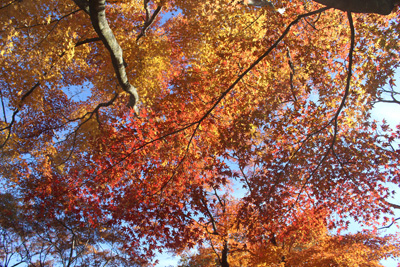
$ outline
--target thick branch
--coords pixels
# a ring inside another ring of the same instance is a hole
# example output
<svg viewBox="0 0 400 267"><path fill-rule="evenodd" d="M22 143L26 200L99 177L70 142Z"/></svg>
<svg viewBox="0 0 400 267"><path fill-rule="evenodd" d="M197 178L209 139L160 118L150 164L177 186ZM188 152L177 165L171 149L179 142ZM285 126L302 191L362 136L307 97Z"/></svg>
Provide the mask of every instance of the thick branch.
<svg viewBox="0 0 400 267"><path fill-rule="evenodd" d="M326 6L344 11L358 13L374 13L383 15L387 15L391 13L396 5L398 5L400 2L399 0L312 0L318 3L322 4Z"/></svg>
<svg viewBox="0 0 400 267"><path fill-rule="evenodd" d="M85 0L73 0L77 6L83 10L88 14L89 14L89 1Z"/></svg>
<svg viewBox="0 0 400 267"><path fill-rule="evenodd" d="M139 98L137 91L135 87L129 83L125 67L122 50L111 29L108 23L106 18L105 7L105 0L89 0L89 11L92 24L96 32L109 52L110 54L115 73L117 77L119 83L123 90L130 95L130 99L127 107L134 108L137 113L137 105Z"/></svg>
<svg viewBox="0 0 400 267"><path fill-rule="evenodd" d="M260 7L264 7L266 6L274 8L274 6L270 1L264 0L248 0L246 1L241 1L238 3L251 6Z"/></svg>
<svg viewBox="0 0 400 267"><path fill-rule="evenodd" d="M228 241L226 240L224 240L224 244L223 249L221 253L222 254L221 257L221 261L220 263L222 267L229 267L228 258L228 254L229 250L228 245Z"/></svg>
<svg viewBox="0 0 400 267"><path fill-rule="evenodd" d="M399 205L392 203L391 203L387 201L383 198L380 199L380 200L387 205L395 209L400 209L400 205Z"/></svg>

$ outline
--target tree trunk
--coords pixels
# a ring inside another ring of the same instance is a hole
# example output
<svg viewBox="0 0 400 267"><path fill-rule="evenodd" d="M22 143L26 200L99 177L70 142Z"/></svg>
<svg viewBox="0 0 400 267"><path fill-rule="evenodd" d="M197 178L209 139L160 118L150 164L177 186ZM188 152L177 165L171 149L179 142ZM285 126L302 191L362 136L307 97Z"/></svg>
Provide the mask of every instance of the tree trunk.
<svg viewBox="0 0 400 267"><path fill-rule="evenodd" d="M229 267L228 258L228 243L225 239L224 244L224 246L222 251L221 262L221 267Z"/></svg>
<svg viewBox="0 0 400 267"><path fill-rule="evenodd" d="M344 11L348 11L356 13L374 13L383 15L387 15L391 13L395 6L399 4L400 0L313 0L328 7L339 9Z"/></svg>

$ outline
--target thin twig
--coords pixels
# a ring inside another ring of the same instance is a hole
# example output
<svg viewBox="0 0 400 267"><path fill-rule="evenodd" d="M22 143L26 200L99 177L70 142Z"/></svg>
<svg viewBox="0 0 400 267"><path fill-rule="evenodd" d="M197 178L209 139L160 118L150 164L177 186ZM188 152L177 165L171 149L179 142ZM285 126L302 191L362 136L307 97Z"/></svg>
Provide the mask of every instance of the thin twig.
<svg viewBox="0 0 400 267"><path fill-rule="evenodd" d="M9 3L4 5L5 6L0 7L0 9L3 9L9 6L18 1L19 2L21 2L21 0L14 0L10 2Z"/></svg>
<svg viewBox="0 0 400 267"><path fill-rule="evenodd" d="M400 217L399 217L395 219L388 225L383 227L378 228L377 230L386 229L391 227L396 221L400 220Z"/></svg>
<svg viewBox="0 0 400 267"><path fill-rule="evenodd" d="M287 47L287 51L288 63L291 70L290 71L290 86L292 95L295 101L296 102L297 102L297 98L294 90L294 86L293 82L294 80L295 70L294 65L292 61L292 57L291 56L289 47Z"/></svg>

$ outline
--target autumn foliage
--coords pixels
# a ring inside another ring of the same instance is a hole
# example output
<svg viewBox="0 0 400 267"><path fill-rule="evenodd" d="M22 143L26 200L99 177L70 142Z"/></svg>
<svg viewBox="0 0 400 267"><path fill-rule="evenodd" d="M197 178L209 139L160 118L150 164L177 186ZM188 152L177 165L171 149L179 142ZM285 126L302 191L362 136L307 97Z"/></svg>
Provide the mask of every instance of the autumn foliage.
<svg viewBox="0 0 400 267"><path fill-rule="evenodd" d="M155 251L170 251L183 256L182 266L359 266L378 266L381 259L400 256L400 245L395 235L384 235L378 229L395 221L394 210L400 207L393 198L400 184L400 125L394 128L371 117L371 111L377 102L399 103L395 76L400 60L400 17L396 7L389 15L354 13L327 7L313 1L216 1L172 0L152 1L102 0L36 1L3 0L0 7L1 101L0 131L1 225L2 237L14 236L21 246L30 239L34 253L11 254L4 248L19 247L3 241L4 259L12 257L28 264L81 264L108 263L114 266L143 266L151 264ZM357 233L344 233L353 219L366 229ZM42 260L44 246L49 256ZM45 243L39 236L49 236Z"/></svg>

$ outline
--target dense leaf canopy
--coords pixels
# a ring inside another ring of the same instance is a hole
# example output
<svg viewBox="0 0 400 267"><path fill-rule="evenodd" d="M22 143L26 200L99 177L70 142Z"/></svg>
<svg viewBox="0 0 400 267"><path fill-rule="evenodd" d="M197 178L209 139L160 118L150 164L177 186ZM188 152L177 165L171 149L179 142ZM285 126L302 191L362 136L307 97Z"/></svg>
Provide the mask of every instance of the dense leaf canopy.
<svg viewBox="0 0 400 267"><path fill-rule="evenodd" d="M394 210L400 207L392 198L400 184L400 125L395 128L371 118L371 111L377 102L400 104L395 75L400 61L400 18L395 1L381 1L381 6L374 6L375 1L342 1L278 0L216 1L172 0L67 0L2 0L0 8L0 90L1 103L0 129L1 227L5 265L19 260L28 264L83 264L91 261L116 266L147 265L157 250L181 254L196 246L200 254L185 259L193 265L197 260L224 266L332 266L349 266L355 263L378 267L380 259L398 256L400 246L394 236L382 236L377 229L396 220ZM374 230L344 235L336 232L347 229L351 219ZM26 243L33 244L29 254L22 249Z"/></svg>

